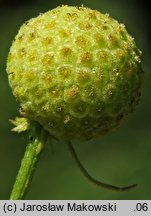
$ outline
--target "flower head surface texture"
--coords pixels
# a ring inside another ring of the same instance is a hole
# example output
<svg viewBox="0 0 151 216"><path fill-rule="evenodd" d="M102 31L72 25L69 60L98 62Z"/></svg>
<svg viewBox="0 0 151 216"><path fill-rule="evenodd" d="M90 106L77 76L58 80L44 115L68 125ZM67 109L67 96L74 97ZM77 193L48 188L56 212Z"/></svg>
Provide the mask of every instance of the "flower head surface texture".
<svg viewBox="0 0 151 216"><path fill-rule="evenodd" d="M127 32L124 25L119 23L108 15L85 7L60 6L24 23L20 29L11 47L8 58L7 65L7 69L10 85L17 100L19 102L25 116L32 121L36 121L40 124L52 135L58 138L70 139L74 138L81 139L90 139L106 133L112 129L116 128L124 117L132 112L139 100L142 76L141 61L141 52L137 47L134 40Z"/></svg>

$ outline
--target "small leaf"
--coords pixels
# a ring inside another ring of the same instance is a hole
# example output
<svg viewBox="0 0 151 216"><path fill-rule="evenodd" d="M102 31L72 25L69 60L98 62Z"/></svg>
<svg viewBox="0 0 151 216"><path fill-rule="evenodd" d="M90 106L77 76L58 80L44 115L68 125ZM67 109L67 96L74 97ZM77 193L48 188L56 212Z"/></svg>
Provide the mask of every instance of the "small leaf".
<svg viewBox="0 0 151 216"><path fill-rule="evenodd" d="M16 117L16 119L14 120L10 120L10 121L15 127L11 130L17 132L19 132L17 133L23 132L29 129L30 129L31 124L29 120L27 118L21 117Z"/></svg>

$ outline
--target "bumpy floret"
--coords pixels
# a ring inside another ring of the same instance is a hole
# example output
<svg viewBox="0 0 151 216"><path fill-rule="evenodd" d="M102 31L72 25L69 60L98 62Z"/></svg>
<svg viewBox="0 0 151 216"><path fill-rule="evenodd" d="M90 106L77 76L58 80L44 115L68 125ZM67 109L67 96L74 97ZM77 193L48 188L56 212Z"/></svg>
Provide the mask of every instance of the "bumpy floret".
<svg viewBox="0 0 151 216"><path fill-rule="evenodd" d="M71 138L89 139L106 133L112 129L117 127L123 118L133 110L138 101L140 95L141 75L142 74L140 57L141 53L136 46L134 40L127 32L124 25L111 18L106 14L102 14L98 11L83 7L62 6L38 16L24 23L14 41L10 50L8 58L7 70L9 77L9 81L17 101L19 101L25 117L31 120L39 123L54 136L58 138L73 139Z"/></svg>

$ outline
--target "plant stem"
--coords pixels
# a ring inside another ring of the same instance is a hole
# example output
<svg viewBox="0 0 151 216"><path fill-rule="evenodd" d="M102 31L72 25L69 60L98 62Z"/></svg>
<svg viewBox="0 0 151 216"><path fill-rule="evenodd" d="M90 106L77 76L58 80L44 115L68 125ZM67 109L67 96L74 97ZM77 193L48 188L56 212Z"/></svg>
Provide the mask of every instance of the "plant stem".
<svg viewBox="0 0 151 216"><path fill-rule="evenodd" d="M26 149L24 156L22 160L20 168L16 178L16 180L14 185L10 196L10 200L19 200L23 199L23 195L24 196L30 182L33 171L34 173L36 163L42 150L45 142L46 142L47 136L46 132L38 126L36 125L33 130L35 137L27 146Z"/></svg>
<svg viewBox="0 0 151 216"><path fill-rule="evenodd" d="M126 186L121 187L108 184L102 182L97 180L90 175L84 167L80 161L73 147L71 142L69 140L67 143L70 151L72 155L75 160L75 161L83 174L89 181L98 186L101 187L117 191L126 191L133 188L137 186L137 184L134 184Z"/></svg>

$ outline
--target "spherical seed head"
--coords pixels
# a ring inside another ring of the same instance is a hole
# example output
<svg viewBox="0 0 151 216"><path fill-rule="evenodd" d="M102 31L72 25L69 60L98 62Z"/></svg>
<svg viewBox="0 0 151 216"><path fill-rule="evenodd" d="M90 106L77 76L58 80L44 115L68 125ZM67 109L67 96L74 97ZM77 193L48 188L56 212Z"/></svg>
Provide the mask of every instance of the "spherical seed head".
<svg viewBox="0 0 151 216"><path fill-rule="evenodd" d="M36 17L23 24L11 47L8 58L7 69L10 85L16 98L20 103L24 116L31 120L36 121L42 125L52 135L58 138L73 139L71 138L88 139L104 134L117 127L123 118L133 110L139 99L142 73L140 57L141 53L136 46L134 40L127 32L124 25L111 18L107 15L102 14L98 11L83 7L61 6Z"/></svg>

